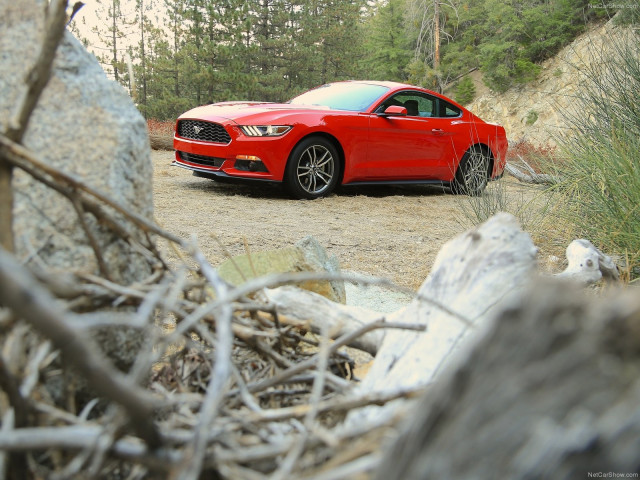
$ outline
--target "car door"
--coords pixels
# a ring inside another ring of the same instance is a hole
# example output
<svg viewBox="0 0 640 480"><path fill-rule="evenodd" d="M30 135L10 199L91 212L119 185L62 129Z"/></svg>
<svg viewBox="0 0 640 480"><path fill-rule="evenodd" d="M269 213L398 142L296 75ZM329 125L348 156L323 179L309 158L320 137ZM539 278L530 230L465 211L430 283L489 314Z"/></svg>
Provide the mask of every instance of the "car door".
<svg viewBox="0 0 640 480"><path fill-rule="evenodd" d="M370 179L409 180L415 179L426 180L451 180L460 152L456 152L454 136L458 130L454 124L460 118L443 116L443 112L440 98L417 91L404 91L394 95L383 103L370 118L370 137L367 160L368 174ZM398 105L407 108L407 116L379 116L389 105ZM463 113L458 110L458 117Z"/></svg>

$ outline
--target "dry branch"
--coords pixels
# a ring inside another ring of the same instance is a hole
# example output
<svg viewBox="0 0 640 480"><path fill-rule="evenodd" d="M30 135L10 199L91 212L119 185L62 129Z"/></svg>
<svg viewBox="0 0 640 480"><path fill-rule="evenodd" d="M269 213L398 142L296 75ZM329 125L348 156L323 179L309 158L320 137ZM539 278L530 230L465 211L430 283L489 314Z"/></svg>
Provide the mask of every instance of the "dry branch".
<svg viewBox="0 0 640 480"><path fill-rule="evenodd" d="M134 429L152 447L159 446L159 436L151 418L154 404L151 396L126 380L98 354L98 349L92 348L92 343L79 332L68 325L65 319L68 313L56 306L55 301L48 291L39 286L23 267L4 251L0 248L0 284L4 285L0 293L0 303L9 308L20 318L28 322L62 351L67 360L78 370L97 393L121 405L128 414Z"/></svg>
<svg viewBox="0 0 640 480"><path fill-rule="evenodd" d="M43 162L27 149L0 134L0 155L14 166L23 170L35 178L71 198L77 197L82 205L101 220L114 222L110 215L103 212L105 206L111 208L131 222L143 232L158 235L181 246L185 246L183 239L161 228L150 220L130 210L115 200L91 187L80 179ZM69 192L78 191L77 195Z"/></svg>
<svg viewBox="0 0 640 480"><path fill-rule="evenodd" d="M524 183L554 185L560 183L561 179L555 176L547 174L542 174L538 173L520 156L518 156L522 167L521 169L512 162L507 162L505 167L506 171L518 180ZM522 170L526 170L526 172Z"/></svg>

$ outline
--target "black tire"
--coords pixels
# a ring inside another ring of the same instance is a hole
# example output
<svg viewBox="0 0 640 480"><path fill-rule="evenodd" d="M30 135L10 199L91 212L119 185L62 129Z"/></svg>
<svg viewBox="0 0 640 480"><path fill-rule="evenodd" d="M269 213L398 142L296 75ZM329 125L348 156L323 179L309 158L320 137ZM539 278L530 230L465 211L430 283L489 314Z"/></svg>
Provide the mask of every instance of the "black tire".
<svg viewBox="0 0 640 480"><path fill-rule="evenodd" d="M313 199L322 197L331 193L339 183L340 173L340 159L337 149L331 141L321 137L315 136L304 139L293 150L288 161L284 177L284 185L286 189L294 198L303 199Z"/></svg>
<svg viewBox="0 0 640 480"><path fill-rule="evenodd" d="M482 147L477 145L472 147L466 152L461 160L451 186L452 190L455 194L462 194L472 196L477 196L481 195L487 186L490 174L489 170L491 163L491 157L488 151Z"/></svg>

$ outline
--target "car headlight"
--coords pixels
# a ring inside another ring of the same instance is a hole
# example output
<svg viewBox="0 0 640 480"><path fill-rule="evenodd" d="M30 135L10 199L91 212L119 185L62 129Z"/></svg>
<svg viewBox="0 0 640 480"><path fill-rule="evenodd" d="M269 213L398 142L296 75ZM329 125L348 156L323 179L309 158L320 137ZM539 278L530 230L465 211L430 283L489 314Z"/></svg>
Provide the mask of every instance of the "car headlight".
<svg viewBox="0 0 640 480"><path fill-rule="evenodd" d="M255 126L252 125L248 126L241 126L240 128L245 135L253 137L275 137L283 135L289 131L293 127L282 125L273 125Z"/></svg>

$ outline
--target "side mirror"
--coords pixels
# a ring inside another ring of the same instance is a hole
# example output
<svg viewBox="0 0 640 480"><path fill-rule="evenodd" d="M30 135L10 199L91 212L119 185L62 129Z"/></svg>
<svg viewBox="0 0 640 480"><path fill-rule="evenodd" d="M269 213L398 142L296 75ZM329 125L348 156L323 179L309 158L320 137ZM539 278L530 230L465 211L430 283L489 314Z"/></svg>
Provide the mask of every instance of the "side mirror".
<svg viewBox="0 0 640 480"><path fill-rule="evenodd" d="M387 107L383 113L379 114L379 115L384 117L395 116L406 116L407 114L407 110L405 107L396 105L392 105L388 107Z"/></svg>

